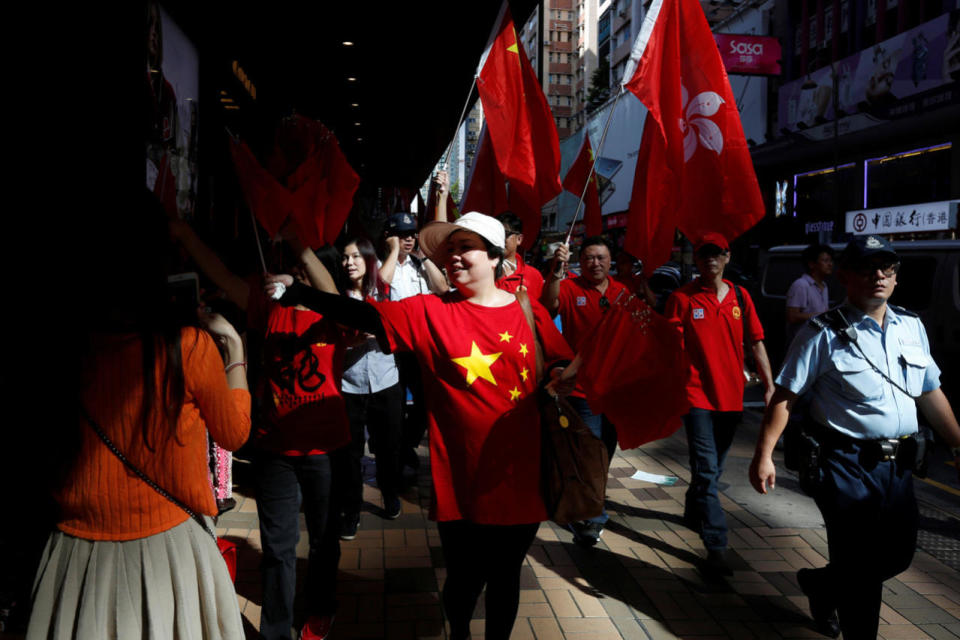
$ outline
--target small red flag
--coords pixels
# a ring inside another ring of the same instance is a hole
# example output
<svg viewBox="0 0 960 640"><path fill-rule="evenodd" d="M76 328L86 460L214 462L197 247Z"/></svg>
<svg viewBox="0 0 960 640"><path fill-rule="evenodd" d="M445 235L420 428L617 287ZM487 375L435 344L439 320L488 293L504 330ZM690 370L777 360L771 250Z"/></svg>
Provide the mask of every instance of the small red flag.
<svg viewBox="0 0 960 640"><path fill-rule="evenodd" d="M586 184L586 193L584 197L584 214L583 218L587 237L595 236L602 234L602 217L596 175L593 171L594 155L589 137L585 132L583 142L577 157L569 169L563 181L563 188L567 191L572 193L579 199L584 192L584 188Z"/></svg>
<svg viewBox="0 0 960 640"><path fill-rule="evenodd" d="M492 146L500 171L510 185L511 207L523 221L525 236L535 240L539 232L542 206L562 190L559 179L560 157L558 136L552 114L534 71L517 36L508 3L504 0L497 20L478 68L477 85Z"/></svg>
<svg viewBox="0 0 960 640"><path fill-rule="evenodd" d="M230 140L230 150L240 186L248 206L260 223L272 237L276 234L291 211L292 206L289 191L263 168L246 144L246 143Z"/></svg>
<svg viewBox="0 0 960 640"><path fill-rule="evenodd" d="M624 74L624 87L634 93L649 110L637 163L624 247L651 269L669 260L675 226L695 242L707 232L718 232L731 241L758 222L764 216L764 206L733 93L713 35L698 0L652 0Z"/></svg>
<svg viewBox="0 0 960 640"><path fill-rule="evenodd" d="M331 244L335 242L347 219L353 206L353 200L361 179L349 164L336 139L332 134L326 145L325 157L327 164L325 174L328 190L328 200L324 224L323 238L326 243Z"/></svg>
<svg viewBox="0 0 960 640"><path fill-rule="evenodd" d="M636 296L625 294L610 306L578 353L584 361L576 377L585 390L592 412L605 414L616 427L620 447L626 450L671 435L682 425L682 416L690 410L686 392L686 380L690 372L689 362L683 349L681 335L671 323Z"/></svg>

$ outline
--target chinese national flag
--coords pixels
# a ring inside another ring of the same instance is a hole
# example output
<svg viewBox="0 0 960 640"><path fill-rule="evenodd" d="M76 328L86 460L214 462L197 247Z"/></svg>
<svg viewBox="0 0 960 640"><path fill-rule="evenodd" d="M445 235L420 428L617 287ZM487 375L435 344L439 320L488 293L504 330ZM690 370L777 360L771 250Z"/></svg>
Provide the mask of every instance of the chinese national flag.
<svg viewBox="0 0 960 640"><path fill-rule="evenodd" d="M477 150L460 208L463 212L477 211L494 216L509 210L504 177L497 164L486 125L485 123L479 135Z"/></svg>
<svg viewBox="0 0 960 640"><path fill-rule="evenodd" d="M479 66L477 84L490 139L500 172L509 183L511 208L523 220L525 236L534 239L539 234L541 207L562 190L559 179L560 157L558 137L553 117L533 69L517 36L508 4L504 1Z"/></svg>
<svg viewBox="0 0 960 640"><path fill-rule="evenodd" d="M596 175L593 171L594 156L589 136L585 133L583 142L577 157L569 169L563 181L563 188L579 198L584 192L584 186L588 187L584 196L584 221L587 238L602 234L602 217Z"/></svg>
<svg viewBox="0 0 960 640"><path fill-rule="evenodd" d="M313 249L335 241L349 215L360 179L345 158L333 133L322 123L297 115L282 120L275 134L273 153L266 164L273 176L285 184L290 197L293 218L296 223L300 240Z"/></svg>
<svg viewBox="0 0 960 640"><path fill-rule="evenodd" d="M360 183L360 178L348 162L335 137L331 136L325 147L326 170L324 174L327 183L328 193L328 199L324 222L323 240L328 244L333 244L341 231L352 209L354 196Z"/></svg>
<svg viewBox="0 0 960 640"><path fill-rule="evenodd" d="M625 450L671 435L682 425L681 417L690 410L685 387L690 371L689 362L683 349L681 335L671 323L636 296L625 294L609 307L600 323L578 352L583 362L576 379L584 386L592 412L605 414L617 428L619 446Z"/></svg>
<svg viewBox="0 0 960 640"><path fill-rule="evenodd" d="M707 232L718 232L731 241L758 222L764 215L763 203L732 90L715 41L698 0L652 0L623 77L624 87L634 93L649 110L638 156L624 247L651 269L668 260L676 226L695 243Z"/></svg>
<svg viewBox="0 0 960 640"><path fill-rule="evenodd" d="M230 150L240 186L243 192L248 206L262 226L272 237L276 234L291 211L292 206L291 197L287 189L263 168L246 144L230 140Z"/></svg>

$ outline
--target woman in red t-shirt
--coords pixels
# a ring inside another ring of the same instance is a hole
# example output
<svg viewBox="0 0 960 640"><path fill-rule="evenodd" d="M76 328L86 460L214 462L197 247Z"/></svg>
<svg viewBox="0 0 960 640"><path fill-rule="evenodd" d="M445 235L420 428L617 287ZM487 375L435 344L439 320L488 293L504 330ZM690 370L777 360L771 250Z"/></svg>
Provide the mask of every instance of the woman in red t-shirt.
<svg viewBox="0 0 960 640"><path fill-rule="evenodd" d="M413 351L422 367L427 405L433 487L431 518L437 521L448 572L442 596L454 640L468 637L470 619L480 593L486 585L486 638L507 640L514 622L519 601L519 578L522 562L541 522L548 517L539 492L540 427L536 395L535 339L515 296L496 287L504 250L504 226L491 217L471 211L453 223L433 222L420 231L420 245L431 259L443 265L456 290L442 296L426 295L372 305L329 295L294 284L288 275L273 278L288 287L281 304L305 304L340 322L374 334L393 351ZM547 363L572 358L572 353L543 307L532 301L536 325ZM570 383L561 389L558 379L549 384L559 392L570 391ZM557 379L562 368L553 366L550 377Z"/></svg>

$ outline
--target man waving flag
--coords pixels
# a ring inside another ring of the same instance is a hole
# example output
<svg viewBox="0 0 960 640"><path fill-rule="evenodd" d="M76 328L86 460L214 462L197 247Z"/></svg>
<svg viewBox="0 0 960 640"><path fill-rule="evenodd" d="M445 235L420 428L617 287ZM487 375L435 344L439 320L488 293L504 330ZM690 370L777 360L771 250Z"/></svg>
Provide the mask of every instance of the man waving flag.
<svg viewBox="0 0 960 640"><path fill-rule="evenodd" d="M622 82L625 88L635 94L649 110L638 157L624 247L651 269L668 260L676 227L695 242L707 232L718 232L731 241L764 217L764 207L733 94L711 30L698 0L653 0L635 43Z"/></svg>
<svg viewBox="0 0 960 640"><path fill-rule="evenodd" d="M478 68L477 84L488 132L500 171L508 182L511 205L523 221L525 233L533 240L539 232L541 206L562 191L559 178L560 160L559 141L553 117L533 69L518 38L507 2L504 1Z"/></svg>

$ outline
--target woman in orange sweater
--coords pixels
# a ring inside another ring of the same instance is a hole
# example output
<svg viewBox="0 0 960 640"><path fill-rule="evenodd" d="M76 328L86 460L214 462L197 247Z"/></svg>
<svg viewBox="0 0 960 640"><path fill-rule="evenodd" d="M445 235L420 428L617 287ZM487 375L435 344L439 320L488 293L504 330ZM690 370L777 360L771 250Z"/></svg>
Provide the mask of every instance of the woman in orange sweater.
<svg viewBox="0 0 960 640"><path fill-rule="evenodd" d="M26 638L242 638L244 633L235 591L215 541L198 521L128 470L97 432L98 428L133 465L195 513L210 516L218 513L207 475L207 434L225 449L234 450L245 442L250 428L250 399L245 377L242 344L234 328L219 315L204 318L206 331L181 324L168 300L164 273L165 223L150 200L148 210L130 218L127 254L122 262L124 273L116 276L125 296L102 295L86 328L86 348L81 360L76 423L65 429L64 438L77 446L54 494L61 511L57 527L47 542L34 586L34 605ZM224 350L228 363L225 367L215 339Z"/></svg>

